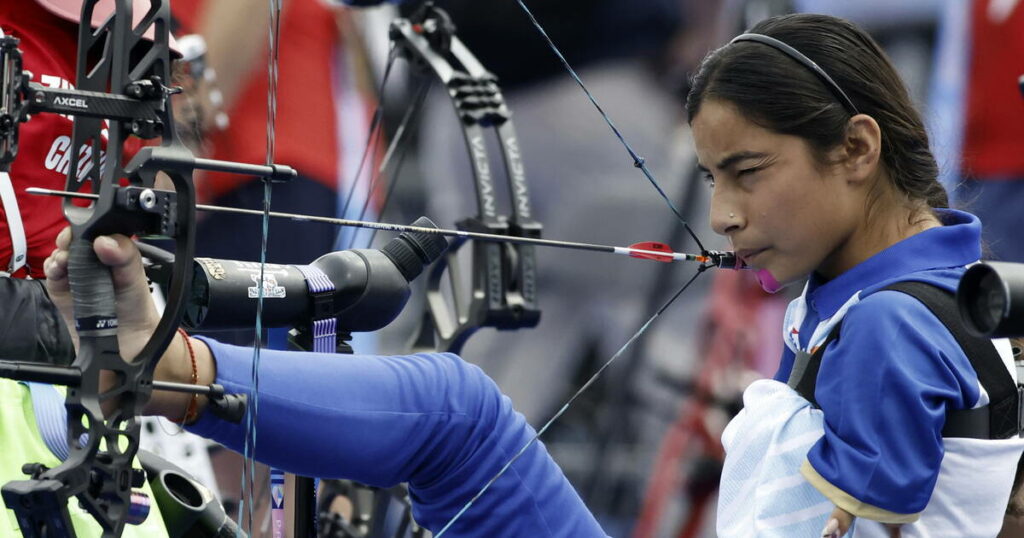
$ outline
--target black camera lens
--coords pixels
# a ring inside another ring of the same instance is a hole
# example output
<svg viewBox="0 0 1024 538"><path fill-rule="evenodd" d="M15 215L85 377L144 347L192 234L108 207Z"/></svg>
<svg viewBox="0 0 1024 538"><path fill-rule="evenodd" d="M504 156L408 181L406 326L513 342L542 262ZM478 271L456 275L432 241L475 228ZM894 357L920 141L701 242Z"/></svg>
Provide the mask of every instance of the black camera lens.
<svg viewBox="0 0 1024 538"><path fill-rule="evenodd" d="M961 279L957 293L957 300L961 316L969 330L976 335L995 338L1024 336L1024 265L1020 264L997 262L978 263L969 268Z"/></svg>
<svg viewBox="0 0 1024 538"><path fill-rule="evenodd" d="M986 334L993 332L1006 314L1007 300L1007 293L996 273L992 271L987 271L979 278L977 296L971 305L971 316L979 331Z"/></svg>

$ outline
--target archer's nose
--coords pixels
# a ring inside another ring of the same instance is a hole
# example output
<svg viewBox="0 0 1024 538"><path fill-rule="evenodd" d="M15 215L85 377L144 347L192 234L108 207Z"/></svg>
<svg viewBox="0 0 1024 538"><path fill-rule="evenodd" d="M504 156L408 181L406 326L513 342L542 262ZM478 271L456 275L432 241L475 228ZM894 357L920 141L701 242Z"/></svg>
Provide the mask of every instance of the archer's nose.
<svg viewBox="0 0 1024 538"><path fill-rule="evenodd" d="M710 215L710 225L714 232L721 235L728 236L742 229L744 222L742 213L736 205L731 203L716 193L712 197Z"/></svg>

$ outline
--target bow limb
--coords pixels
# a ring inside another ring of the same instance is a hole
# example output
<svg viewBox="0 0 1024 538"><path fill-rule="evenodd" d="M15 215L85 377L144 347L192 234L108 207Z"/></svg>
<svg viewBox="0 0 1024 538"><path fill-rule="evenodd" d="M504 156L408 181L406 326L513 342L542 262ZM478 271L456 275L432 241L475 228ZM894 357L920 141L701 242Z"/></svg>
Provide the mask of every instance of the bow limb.
<svg viewBox="0 0 1024 538"><path fill-rule="evenodd" d="M391 24L392 47L384 78L391 72L392 62L399 56L406 58L432 80L439 80L447 89L463 128L463 134L473 165L473 180L478 208L477 214L458 223L459 230L495 233L504 236L539 238L541 225L533 219L521 154L509 111L494 78L457 38L445 12L432 7L426 7L411 18L397 20ZM457 351L476 329L484 325L508 329L534 326L540 317L536 306L534 246L530 245L506 245L468 241L463 237L451 247L447 258L433 266L428 282L428 303L416 348L421 350L440 351ZM382 536L385 518L381 509L396 502L403 511L403 523L394 536L421 536L424 532L411 519L411 508L405 488L386 490L370 488L346 481L329 481L328 500L335 494L346 494L355 505L355 521L349 522L322 514L325 527L320 530L338 536ZM486 138L491 128L498 142L511 204L508 216L500 214L497 202L499 168L487 151ZM402 136L416 116L425 94L425 83L415 98L379 166L376 157L370 159L379 174L386 169ZM472 288L466 296L462 296L461 266L451 251L468 243L473 250L470 267ZM360 162L360 172L370 152L369 145L378 142L381 111L377 108ZM454 309L450 308L440 289L446 271L456 295ZM353 200L361 174L357 173L351 184L345 207ZM297 491L311 492L311 484L300 479ZM374 177L368 190L373 193L378 178ZM296 533L301 534L301 521L296 519ZM303 513L296 498L296 513Z"/></svg>
<svg viewBox="0 0 1024 538"><path fill-rule="evenodd" d="M523 237L540 238L542 226L533 216L520 148L509 110L494 75L489 72L459 39L446 12L428 3L410 18L393 21L390 31L394 46L423 72L441 82L450 98L461 127L472 167L478 214L455 223L459 230ZM480 326L509 330L536 326L540 317L536 295L536 264L533 246L471 242L472 255L468 269L471 289L465 291L457 253L467 242L457 239L450 247L447 256L432 267L427 282L427 312L415 343L415 349L459 352L466 341ZM498 207L497 182L500 175L505 175L511 208L508 215L501 214ZM497 139L504 169L500 173L487 149L487 133L491 128ZM450 303L443 292L445 272L453 297Z"/></svg>

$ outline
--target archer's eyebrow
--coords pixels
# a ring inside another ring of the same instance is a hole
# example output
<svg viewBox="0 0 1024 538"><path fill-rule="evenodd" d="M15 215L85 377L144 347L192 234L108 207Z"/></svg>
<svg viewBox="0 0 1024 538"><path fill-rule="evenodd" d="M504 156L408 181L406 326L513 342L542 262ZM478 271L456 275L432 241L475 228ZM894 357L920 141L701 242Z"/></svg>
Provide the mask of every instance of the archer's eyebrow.
<svg viewBox="0 0 1024 538"><path fill-rule="evenodd" d="M756 159L764 159L770 156L769 154L761 152L747 151L741 151L732 154L724 158L717 164L716 168L720 170L725 169L745 160ZM698 162L698 168L704 172L709 172L708 168Z"/></svg>

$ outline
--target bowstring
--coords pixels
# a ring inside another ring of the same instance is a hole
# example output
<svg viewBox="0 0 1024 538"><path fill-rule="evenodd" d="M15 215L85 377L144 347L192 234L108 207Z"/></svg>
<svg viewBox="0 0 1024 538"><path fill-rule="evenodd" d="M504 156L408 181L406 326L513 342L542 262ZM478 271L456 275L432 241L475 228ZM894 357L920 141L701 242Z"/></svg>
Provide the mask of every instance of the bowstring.
<svg viewBox="0 0 1024 538"><path fill-rule="evenodd" d="M248 491L250 505L255 505L255 468L256 426L259 407L259 366L261 357L262 337L262 318L264 299L264 285L265 269L268 246L272 182L266 177L262 179L264 186L263 209L262 219L259 280L257 284L257 301L251 381L252 385L249 411L246 415L246 427L241 478L241 491L238 516L240 534L246 505L245 496ZM266 148L265 163L268 167L274 163L276 148L276 121L277 103L281 0L268 0L269 15L268 34L267 99ZM253 512L254 506L250 506L247 516L249 534L253 529Z"/></svg>
<svg viewBox="0 0 1024 538"><path fill-rule="evenodd" d="M568 62L560 50L534 16L523 0L516 0L530 20L533 25L543 37L552 50L557 56L564 67L580 87L625 148L633 160L634 166L640 170L662 198L684 227L703 254L706 250L679 210L664 191L647 166L645 161L631 146L585 84L577 73Z"/></svg>
<svg viewBox="0 0 1024 538"><path fill-rule="evenodd" d="M248 455L255 452L256 437L255 426L258 409L259 367L262 336L262 313L264 294L263 283L269 230L269 219L271 196L271 182L264 177L264 207L260 259L260 281L257 286L257 310L252 378L253 386L251 412L247 414L246 440L244 459L249 462L249 477L243 463L242 482L243 497L239 505L239 521L244 513L246 484L247 478L251 503L253 498L255 463ZM606 361L510 460L449 521L437 534L439 538L521 457L622 354L642 335L709 266L703 264L694 275L640 327L612 357ZM634 150L523 1L516 0L535 27L623 145L633 161L669 207L702 252L706 249L680 212L651 173L644 159ZM268 33L268 99L266 165L273 164L276 143L275 128L281 0L269 0L270 18ZM384 97L382 93L368 133L367 142L343 209L343 216L348 208L361 175L374 134L380 128ZM381 85L386 84L394 59L394 49L392 49ZM250 533L252 529L252 512L250 508L248 519Z"/></svg>

